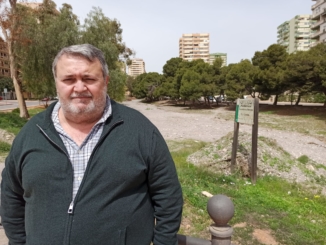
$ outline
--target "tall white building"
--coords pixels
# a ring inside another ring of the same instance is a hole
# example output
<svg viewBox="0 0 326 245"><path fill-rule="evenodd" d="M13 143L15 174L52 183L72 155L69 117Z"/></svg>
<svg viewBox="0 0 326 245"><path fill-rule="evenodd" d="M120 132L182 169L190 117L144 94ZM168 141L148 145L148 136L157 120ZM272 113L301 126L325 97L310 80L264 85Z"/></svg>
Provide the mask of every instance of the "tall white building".
<svg viewBox="0 0 326 245"><path fill-rule="evenodd" d="M190 34L183 34L181 38L179 40L179 57L183 59L184 60L190 61L198 59L201 59L205 61L205 62L209 62L209 33L194 33Z"/></svg>
<svg viewBox="0 0 326 245"><path fill-rule="evenodd" d="M311 27L315 21L311 19L311 15L297 15L290 20L285 22L278 26L277 31L278 34L277 39L277 43L282 45L286 47L287 52L290 53L297 51L304 51L309 50L310 46L313 41L311 38L311 32L312 34Z"/></svg>
<svg viewBox="0 0 326 245"><path fill-rule="evenodd" d="M311 45L311 47L312 47L322 42L326 43L326 1L324 0L312 0L316 3L311 7L312 11L312 14L311 19L315 21L315 22L311 27L313 33L311 34L311 38L313 41Z"/></svg>
<svg viewBox="0 0 326 245"><path fill-rule="evenodd" d="M135 58L131 60L131 65L128 66L128 75L134 77L135 77L141 74L145 73L145 61L144 63L143 59Z"/></svg>

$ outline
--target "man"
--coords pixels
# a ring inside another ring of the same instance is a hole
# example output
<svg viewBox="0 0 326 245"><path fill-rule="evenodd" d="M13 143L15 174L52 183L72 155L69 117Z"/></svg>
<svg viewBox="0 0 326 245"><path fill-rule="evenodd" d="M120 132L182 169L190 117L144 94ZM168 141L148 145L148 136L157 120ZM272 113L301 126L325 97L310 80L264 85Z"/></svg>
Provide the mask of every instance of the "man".
<svg viewBox="0 0 326 245"><path fill-rule="evenodd" d="M85 44L67 47L60 51L53 62L53 71L59 101L50 105L47 110L33 117L23 128L14 141L11 151L7 157L2 175L2 205L1 213L3 226L11 244L48 245L149 245L152 241L156 245L168 245L177 244L176 234L179 228L182 210L182 194L173 161L166 145L158 130L140 113L110 100L106 93L109 79L107 66L103 53L92 45Z"/></svg>

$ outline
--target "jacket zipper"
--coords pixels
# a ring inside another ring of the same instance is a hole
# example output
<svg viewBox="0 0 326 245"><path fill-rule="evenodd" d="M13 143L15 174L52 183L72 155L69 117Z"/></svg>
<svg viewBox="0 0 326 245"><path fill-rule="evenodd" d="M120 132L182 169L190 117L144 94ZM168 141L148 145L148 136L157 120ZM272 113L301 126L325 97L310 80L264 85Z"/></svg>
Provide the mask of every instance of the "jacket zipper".
<svg viewBox="0 0 326 245"><path fill-rule="evenodd" d="M93 150L88 162L84 175L82 182L75 197L71 202L68 208L68 212L69 216L68 221L66 228L63 244L67 245L68 244L69 244L72 222L71 218L74 212L74 208L76 200L78 200L79 194L81 190L86 177L87 177L87 173L89 168L89 162L90 164L92 158L95 153L94 153L98 147L99 145L103 140L111 131L115 126L123 122L123 119L119 121L115 122L108 130L106 134L101 137L96 145ZM67 156L71 166L72 168L72 164L69 157L68 153L67 153L56 143L50 138L38 124L36 124L36 125L46 137L46 138L60 149Z"/></svg>
<svg viewBox="0 0 326 245"><path fill-rule="evenodd" d="M68 214L72 214L73 212L74 202L72 201L69 206L68 210Z"/></svg>
<svg viewBox="0 0 326 245"><path fill-rule="evenodd" d="M38 127L48 140L58 147L67 157L70 163L70 166L72 166L72 163L71 163L69 155L62 148L50 138L38 124L35 125ZM69 214L72 214L74 204L74 200L72 200L69 206L68 211ZM72 180L73 182L73 179Z"/></svg>
<svg viewBox="0 0 326 245"><path fill-rule="evenodd" d="M84 179L87 174L89 168L89 164L87 164L87 167L85 171L83 180L82 181L81 185L80 185L75 197L71 202L68 208L68 209L67 213L71 215L73 214L74 208L74 200L77 200L77 198L79 195L80 190L84 182ZM100 143L102 142L106 135L110 133L113 128L117 125L123 122L123 120L122 120L115 122L109 129L107 133L101 137L94 148L90 157L88 163L90 163L93 156ZM41 127L38 124L36 125L48 139L49 140L59 148L67 157L72 167L72 165L69 155L56 143L47 135Z"/></svg>
<svg viewBox="0 0 326 245"><path fill-rule="evenodd" d="M116 122L108 129L107 133L102 136L99 140L95 146L89 159L87 165L86 170L85 170L83 179L80 185L75 197L72 201L69 206L68 211L69 214L73 214L74 208L75 203L74 200L78 200L79 194L82 188L85 181L85 179L87 176L88 171L90 163L95 152L104 139L111 131L115 126L123 122L123 120L121 120Z"/></svg>

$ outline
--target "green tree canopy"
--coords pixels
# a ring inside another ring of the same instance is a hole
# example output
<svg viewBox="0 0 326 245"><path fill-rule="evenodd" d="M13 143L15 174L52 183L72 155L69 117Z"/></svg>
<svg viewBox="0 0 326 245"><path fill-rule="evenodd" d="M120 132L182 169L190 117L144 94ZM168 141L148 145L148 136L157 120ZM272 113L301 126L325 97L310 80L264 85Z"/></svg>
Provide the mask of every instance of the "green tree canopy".
<svg viewBox="0 0 326 245"><path fill-rule="evenodd" d="M311 80L314 84L313 89L311 89L315 92L320 92L326 95L326 44L325 46L324 42L313 47L308 51L311 56L312 54L312 56L314 60L314 66L313 73L311 79ZM324 104L326 107L326 100Z"/></svg>
<svg viewBox="0 0 326 245"><path fill-rule="evenodd" d="M312 78L314 75L314 59L312 55L308 52L304 51L298 51L298 52L290 54L288 58L286 63L285 78L288 85L288 89L290 93L298 93L298 98L295 105L298 105L300 101L301 96L309 93L313 90L314 84Z"/></svg>
<svg viewBox="0 0 326 245"><path fill-rule="evenodd" d="M163 75L167 77L175 77L176 73L179 68L179 64L183 61L182 58L176 57L178 58L172 58L166 62L166 63L163 67Z"/></svg>
<svg viewBox="0 0 326 245"><path fill-rule="evenodd" d="M254 97L254 80L253 78L255 74L255 68L251 63L249 60L242 60L242 61L230 67L231 68L227 71L226 78L226 87L225 92L229 100L234 100L238 98L243 98L244 95L249 94L253 95Z"/></svg>
<svg viewBox="0 0 326 245"><path fill-rule="evenodd" d="M23 6L20 10L31 14L29 15L25 14L25 23L28 23L28 27L20 34L30 41L26 43L17 43L16 48L17 55L20 57L20 68L22 80L26 85L26 89L35 95L40 98L48 96L53 96L56 94L55 85L52 72L52 62L58 51L64 47L77 43L78 39L78 19L72 12L71 6L67 4L63 5L59 13L56 9L55 3L49 0L45 0L39 9L33 9Z"/></svg>
<svg viewBox="0 0 326 245"><path fill-rule="evenodd" d="M155 100L156 99L160 96L158 88L160 87L164 79L163 75L160 74L156 72L151 72L149 73L145 73L140 75L136 77L135 81L134 94L137 98L146 98L146 100L151 101Z"/></svg>
<svg viewBox="0 0 326 245"><path fill-rule="evenodd" d="M123 43L122 34L123 30L119 21L115 19L111 19L105 16L101 8L93 7L87 16L82 27L81 32L81 43L88 43L93 45L99 48L104 53L110 70L118 68L118 60L127 61L134 52Z"/></svg>
<svg viewBox="0 0 326 245"><path fill-rule="evenodd" d="M256 52L252 60L252 64L259 67L260 71L258 72L255 81L255 89L262 94L276 95L274 102L276 106L278 97L281 93L285 92L288 86L284 77L284 71L286 67L286 61L288 54L284 46L277 44L272 44L265 50L261 52Z"/></svg>
<svg viewBox="0 0 326 245"><path fill-rule="evenodd" d="M121 70L117 69L118 70L112 70L110 73L110 78L108 86L108 93L111 99L113 99L117 101L123 101L125 97L125 92L127 75L123 72Z"/></svg>
<svg viewBox="0 0 326 245"><path fill-rule="evenodd" d="M11 78L7 77L0 77L0 92L1 94L4 90L6 88L8 92L13 91L14 89L13 82Z"/></svg>
<svg viewBox="0 0 326 245"><path fill-rule="evenodd" d="M184 74L181 81L180 94L181 97L184 101L189 100L195 101L197 99L201 96L200 85L200 74L197 73L197 72L190 70L189 70L184 73Z"/></svg>

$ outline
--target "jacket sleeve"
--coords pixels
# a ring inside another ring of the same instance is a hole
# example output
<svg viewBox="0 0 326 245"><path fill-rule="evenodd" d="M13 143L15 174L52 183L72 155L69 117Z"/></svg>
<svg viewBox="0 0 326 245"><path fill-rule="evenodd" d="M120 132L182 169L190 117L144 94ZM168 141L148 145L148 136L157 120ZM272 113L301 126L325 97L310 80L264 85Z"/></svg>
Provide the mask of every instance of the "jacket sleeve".
<svg viewBox="0 0 326 245"><path fill-rule="evenodd" d="M179 229L181 221L183 201L181 188L174 163L168 148L163 138L156 128L153 134L152 149L150 161L150 166L148 182L150 193L154 207L154 213L156 222L153 241L154 245L177 245L177 233Z"/></svg>
<svg viewBox="0 0 326 245"><path fill-rule="evenodd" d="M24 223L25 209L25 202L23 196L24 192L21 185L21 178L18 177L19 173L15 169L15 164L12 151L6 159L6 166L2 172L1 193L1 220L6 234L9 240L9 245L22 245L26 243L25 222Z"/></svg>

